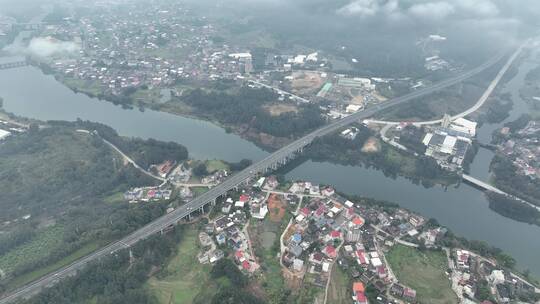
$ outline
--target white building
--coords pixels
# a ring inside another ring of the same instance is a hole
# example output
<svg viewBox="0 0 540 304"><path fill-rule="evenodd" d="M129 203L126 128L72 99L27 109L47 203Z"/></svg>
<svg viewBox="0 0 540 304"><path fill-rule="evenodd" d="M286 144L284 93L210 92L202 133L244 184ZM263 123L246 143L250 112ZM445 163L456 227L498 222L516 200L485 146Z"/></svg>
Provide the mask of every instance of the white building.
<svg viewBox="0 0 540 304"><path fill-rule="evenodd" d="M362 109L362 106L360 105L353 104L349 104L346 108L346 112L349 113L354 113Z"/></svg>
<svg viewBox="0 0 540 304"><path fill-rule="evenodd" d="M250 53L246 52L244 53L233 53L229 54L229 57L236 59L236 60L245 59L245 60L253 58L252 57L252 55Z"/></svg>
<svg viewBox="0 0 540 304"><path fill-rule="evenodd" d="M0 129L0 141L3 140L11 135L11 132Z"/></svg>
<svg viewBox="0 0 540 304"><path fill-rule="evenodd" d="M467 134L474 137L476 133L476 131L477 123L466 119L464 118L459 118L455 120L454 120L449 127L454 130L460 132Z"/></svg>

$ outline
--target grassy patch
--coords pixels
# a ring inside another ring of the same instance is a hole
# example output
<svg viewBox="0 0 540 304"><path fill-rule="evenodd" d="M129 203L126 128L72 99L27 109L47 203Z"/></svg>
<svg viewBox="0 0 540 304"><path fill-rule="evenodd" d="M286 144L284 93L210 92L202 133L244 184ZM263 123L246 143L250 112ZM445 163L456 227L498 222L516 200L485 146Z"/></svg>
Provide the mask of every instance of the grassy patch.
<svg viewBox="0 0 540 304"><path fill-rule="evenodd" d="M198 196L208 191L208 188L206 187L191 187L191 189L194 195L197 196Z"/></svg>
<svg viewBox="0 0 540 304"><path fill-rule="evenodd" d="M193 303L196 298L204 296L210 299L214 291L214 288L209 288L211 283L209 277L211 266L199 264L196 256L199 250L198 243L198 233L194 226L185 230L183 238L178 247L178 254L171 259L163 272L162 276L150 278L147 284L150 289L154 292L160 303L167 304L186 304Z"/></svg>
<svg viewBox="0 0 540 304"><path fill-rule="evenodd" d="M310 274L308 273L304 278L303 284L297 293L296 299L296 303L300 304L323 303L325 295L325 289L321 287L316 286L312 283L315 281L316 275ZM327 303L333 303L329 297ZM345 302L350 303L351 301Z"/></svg>
<svg viewBox="0 0 540 304"><path fill-rule="evenodd" d="M220 160L208 160L206 163L207 170L209 173L213 173L220 170L229 170L229 166L224 162Z"/></svg>
<svg viewBox="0 0 540 304"><path fill-rule="evenodd" d="M99 82L95 81L90 81L86 80L67 77L66 77L62 79L62 81L65 85L73 90L74 90L85 93L95 96L103 92L104 88L100 86Z"/></svg>
<svg viewBox="0 0 540 304"><path fill-rule="evenodd" d="M125 201L122 190L118 192L116 192L104 198L104 202L108 203L112 203L121 202Z"/></svg>
<svg viewBox="0 0 540 304"><path fill-rule="evenodd" d="M155 104L160 103L161 96L161 92L160 89L137 89L134 94L131 95L131 97L135 102L140 103L138 102L145 104Z"/></svg>
<svg viewBox="0 0 540 304"><path fill-rule="evenodd" d="M411 156L406 156L402 154L397 150L387 146L385 157L387 163L391 166L395 166L400 167L401 171L406 175L410 176L415 174L416 172L415 159Z"/></svg>
<svg viewBox="0 0 540 304"><path fill-rule="evenodd" d="M440 251L429 251L423 252L416 249L400 245L393 247L386 257L390 265L400 282L416 290L418 299L422 303L445 304L450 304L457 303L457 299L455 294L451 288L451 284L445 272L448 267L447 258L444 252Z"/></svg>
<svg viewBox="0 0 540 304"><path fill-rule="evenodd" d="M280 222L274 222L269 219L268 215L263 222L260 221L252 222L249 235L252 237L255 254L259 259L262 269L263 274L260 279L268 297L269 303L279 302L287 289L286 283L283 277L278 255L280 248L279 244L280 240L280 236L286 227L291 217L290 213L287 212ZM272 232L276 234L276 237L273 245L269 248L263 246L263 241L262 237L264 232Z"/></svg>
<svg viewBox="0 0 540 304"><path fill-rule="evenodd" d="M343 272L341 268L334 262L328 293L328 303L343 304L347 304L351 303L351 283L347 273Z"/></svg>

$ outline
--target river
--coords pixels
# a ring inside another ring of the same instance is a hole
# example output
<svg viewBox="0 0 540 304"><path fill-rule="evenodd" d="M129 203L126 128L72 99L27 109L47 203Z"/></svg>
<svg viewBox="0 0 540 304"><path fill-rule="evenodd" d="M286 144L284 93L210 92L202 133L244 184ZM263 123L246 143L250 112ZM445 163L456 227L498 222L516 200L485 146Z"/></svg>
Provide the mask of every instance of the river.
<svg viewBox="0 0 540 304"><path fill-rule="evenodd" d="M229 161L238 161L243 158L258 159L264 157L267 153L251 143L233 134L229 134L223 129L209 122L151 110L124 109L109 102L99 100L80 93L75 93L55 80L53 76L43 74L39 69L30 66L21 68L0 71L0 95L4 100L4 106L5 110L21 116L42 120L65 120L72 121L78 118L102 123L111 126L122 135L144 138L153 138L165 141L174 141L182 144L187 147L192 158L203 159L221 159Z"/></svg>
<svg viewBox="0 0 540 304"><path fill-rule="evenodd" d="M253 144L234 134L228 134L221 128L208 122L150 110L124 109L113 104L73 92L35 67L24 67L15 69L0 71L0 95L4 100L4 110L21 116L43 120L65 120L72 121L78 118L104 123L114 128L122 135L178 142L187 147L191 157L198 159L222 159L235 162L245 157L256 161L268 154ZM287 174L288 178L303 179L333 185L340 191L398 203L404 207L429 217L433 217L456 233L469 239L483 240L502 249L515 257L520 268L527 268L540 277L540 227L517 222L499 215L489 209L487 200L482 192L463 184L457 188L444 189L440 187L426 188L414 184L403 178L394 179L385 177L381 172L374 169L319 163L309 161L302 164ZM481 150L473 164L475 174L487 174L487 167L492 156L487 150ZM523 68L506 87L513 92L513 98L519 98L518 88L527 69ZM479 130L479 134L491 134L486 124Z"/></svg>
<svg viewBox="0 0 540 304"><path fill-rule="evenodd" d="M501 122L492 124L488 123L483 124L477 131L477 138L481 143L490 144L493 132L503 127L504 124L508 122L514 121L524 114L528 113L529 109L526 101L520 96L520 90L525 82L526 75L532 70L538 66L538 63L530 59L533 58L537 58L539 51L534 51L523 60L516 75L506 83L502 89L502 93L509 93L512 101L512 108L509 113L508 117ZM494 152L484 148L480 148L476 157L470 168L470 175L471 175L487 182L490 177L489 166L494 156Z"/></svg>

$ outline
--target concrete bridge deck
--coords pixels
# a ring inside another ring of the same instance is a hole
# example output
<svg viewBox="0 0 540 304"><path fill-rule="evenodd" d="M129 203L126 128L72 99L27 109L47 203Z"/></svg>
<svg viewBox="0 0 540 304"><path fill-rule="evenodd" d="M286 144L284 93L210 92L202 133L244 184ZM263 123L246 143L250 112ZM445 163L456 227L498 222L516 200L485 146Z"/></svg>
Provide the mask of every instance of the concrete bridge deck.
<svg viewBox="0 0 540 304"><path fill-rule="evenodd" d="M531 203L517 197L513 195L507 193L495 187L494 186L482 181L469 175L463 174L462 179L470 184L479 188L499 194L507 196L522 202L540 211L540 206L537 206Z"/></svg>

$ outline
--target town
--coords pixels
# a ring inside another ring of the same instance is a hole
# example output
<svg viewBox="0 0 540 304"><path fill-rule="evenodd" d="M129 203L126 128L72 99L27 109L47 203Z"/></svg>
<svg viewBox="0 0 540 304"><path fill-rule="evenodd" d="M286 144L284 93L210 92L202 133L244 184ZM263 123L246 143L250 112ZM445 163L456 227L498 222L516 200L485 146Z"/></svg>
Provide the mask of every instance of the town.
<svg viewBox="0 0 540 304"><path fill-rule="evenodd" d="M4 211L0 227L0 303L168 303L257 304L261 303L366 304L467 304L540 303L536 233L540 223L540 126L537 113L517 104L517 95L527 102L538 102L537 63L539 40L523 29L519 15L496 1L473 5L448 1L339 1L335 2L277 1L85 1L41 3L31 11L15 13L17 5L7 4L0 14L0 56L3 84L0 100L0 161ZM496 27L500 19L509 23Z"/></svg>
<svg viewBox="0 0 540 304"><path fill-rule="evenodd" d="M337 119L378 104L395 95L393 87L399 87L403 93L423 86L423 82L407 78L363 77L352 77L338 70L332 56L318 50L279 50L260 47L252 43L231 45L223 43L223 38L231 34L221 30L222 26L203 16L194 16L188 7L157 2L150 7L130 2L127 9L118 10L113 7L93 6L86 13L65 17L62 22L46 25L31 43L49 46L53 51L46 54L30 53L32 60L73 90L128 106L157 107L176 112L183 112L184 108L174 105L175 98L184 96L195 88L222 81L233 81L241 85L275 90L278 95L277 105L269 109L270 113L277 114L297 111L297 106L306 103L319 104L321 113L331 119ZM460 69L451 68L449 63L432 54L438 54L436 45L443 37L432 35L418 45L418 52L426 55L426 70L446 70L454 72ZM354 57L344 65L354 65L357 61Z"/></svg>
<svg viewBox="0 0 540 304"><path fill-rule="evenodd" d="M539 145L540 139L538 135L540 134L540 123L535 120L529 120L523 128L512 131L510 127L503 127L500 131L500 142L497 146L497 150L504 155L512 160L512 162L518 170L519 174L524 175L533 180L540 178L540 150Z"/></svg>
<svg viewBox="0 0 540 304"><path fill-rule="evenodd" d="M262 251L276 252L271 257L279 262L280 272L293 290L311 290L314 298L323 301L336 272L344 273L348 285L349 303L361 304L370 303L429 303L437 300L433 294L423 289L421 280L402 270L403 263L415 263L414 259L409 256L400 256L405 252L412 252L416 255L437 256L439 264L435 266L428 264L424 270L437 272L438 276L431 277L444 289L439 295L456 298L460 303L510 303L519 299L533 299L540 295L540 291L519 274L514 273L492 256L485 257L471 249L463 247L452 247L448 230L431 220L396 206L380 204L364 199L349 199L337 193L333 187L304 181L280 181L274 174L257 178L231 191L218 202L207 215L201 214L207 222L198 233L199 246L198 261L203 264L214 264L223 259L231 260L242 273L257 280L265 276L268 260L260 255ZM159 196L160 190L136 189L125 194L128 201L143 193L145 198L170 199ZM189 170L182 163L176 168L170 168L169 184L183 175L184 182L189 180ZM214 180L214 173L204 180ZM171 195L169 189L161 195ZM172 203L167 213L175 209ZM149 200L137 198L144 203ZM198 219L189 217L192 222Z"/></svg>

